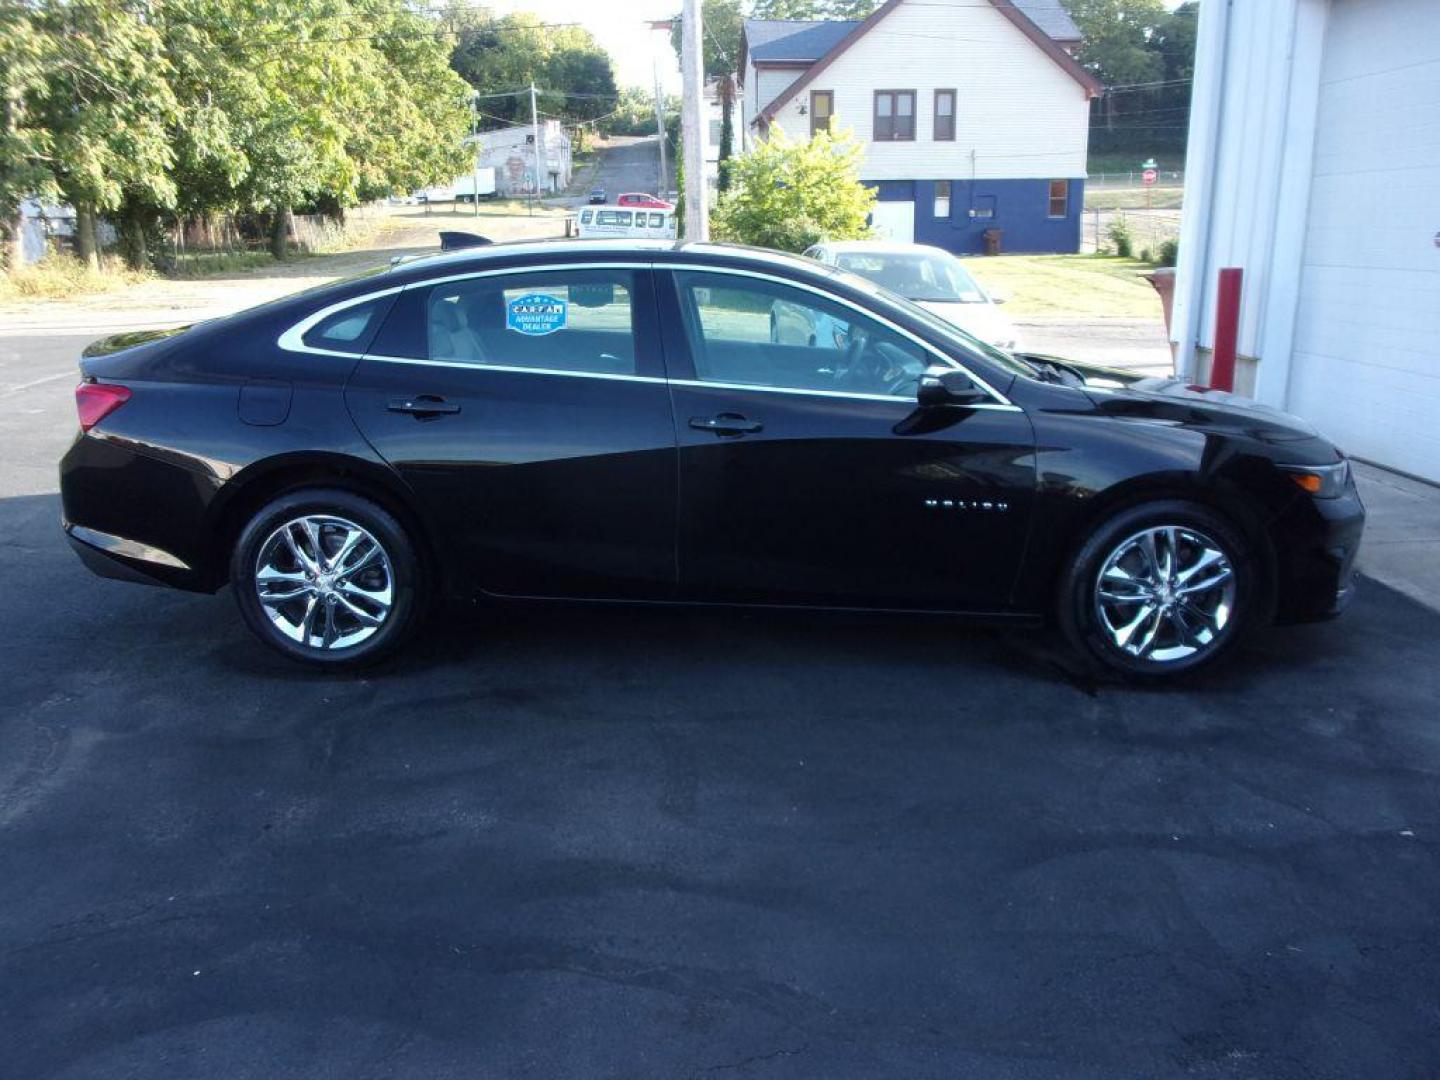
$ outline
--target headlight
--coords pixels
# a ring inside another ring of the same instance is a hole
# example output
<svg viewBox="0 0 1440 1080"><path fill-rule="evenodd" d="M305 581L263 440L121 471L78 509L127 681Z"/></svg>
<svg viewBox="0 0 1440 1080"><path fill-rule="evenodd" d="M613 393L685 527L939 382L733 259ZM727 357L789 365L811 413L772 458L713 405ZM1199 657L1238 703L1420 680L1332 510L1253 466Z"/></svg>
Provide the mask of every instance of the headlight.
<svg viewBox="0 0 1440 1080"><path fill-rule="evenodd" d="M1350 478L1350 464L1348 459L1331 466L1295 466L1285 465L1279 466L1298 487L1317 498L1337 498L1345 492Z"/></svg>

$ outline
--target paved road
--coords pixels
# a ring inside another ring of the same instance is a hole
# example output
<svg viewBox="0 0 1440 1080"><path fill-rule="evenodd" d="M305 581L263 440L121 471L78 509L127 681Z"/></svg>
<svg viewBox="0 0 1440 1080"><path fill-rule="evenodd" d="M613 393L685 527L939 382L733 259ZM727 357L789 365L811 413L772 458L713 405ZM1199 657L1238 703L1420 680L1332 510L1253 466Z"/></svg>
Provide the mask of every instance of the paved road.
<svg viewBox="0 0 1440 1080"><path fill-rule="evenodd" d="M86 335L0 336L0 590L6 615L0 658L0 1074L32 1080L133 1077L879 1077L1329 1077L1430 1075L1439 1056L1440 862L1439 615L1372 582L1344 621L1264 635L1226 671L1164 694L1073 679L1045 636L980 633L933 621L546 608L442 619L403 658L365 677L314 677L273 658L244 633L229 596L198 597L93 579L61 543L52 464L72 435L72 356Z"/></svg>
<svg viewBox="0 0 1440 1080"><path fill-rule="evenodd" d="M658 167L658 139L654 136L640 138L618 137L598 152L594 166L578 171L571 187L572 195L565 201L573 205L583 204L590 189L599 186L605 189L611 203L621 194L628 192L657 193ZM667 160L667 172L673 189L674 163Z"/></svg>

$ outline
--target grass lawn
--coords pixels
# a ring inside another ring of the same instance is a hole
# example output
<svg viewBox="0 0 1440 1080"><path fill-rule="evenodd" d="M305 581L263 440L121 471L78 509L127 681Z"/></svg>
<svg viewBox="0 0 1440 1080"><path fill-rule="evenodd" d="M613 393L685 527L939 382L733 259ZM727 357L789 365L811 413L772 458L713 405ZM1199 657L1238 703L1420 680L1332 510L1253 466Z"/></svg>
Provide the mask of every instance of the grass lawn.
<svg viewBox="0 0 1440 1080"><path fill-rule="evenodd" d="M1080 319L1100 318L1161 319L1161 304L1153 287L1139 275L1154 268L1137 260L1098 255L995 256L962 259L972 274L988 288L1009 295L1005 311L1015 319L1035 316Z"/></svg>
<svg viewBox="0 0 1440 1080"><path fill-rule="evenodd" d="M1086 187L1084 201L1086 210L1142 209L1147 206L1145 189L1132 188L1096 188ZM1183 187L1156 187L1150 190L1150 207L1156 209L1180 209L1183 203Z"/></svg>

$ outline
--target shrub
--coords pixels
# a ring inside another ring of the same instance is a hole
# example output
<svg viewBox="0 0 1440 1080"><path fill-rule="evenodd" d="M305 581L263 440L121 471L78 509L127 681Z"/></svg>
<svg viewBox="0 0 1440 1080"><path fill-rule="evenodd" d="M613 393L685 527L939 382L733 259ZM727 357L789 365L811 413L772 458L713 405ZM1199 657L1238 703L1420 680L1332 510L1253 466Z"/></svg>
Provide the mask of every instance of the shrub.
<svg viewBox="0 0 1440 1080"><path fill-rule="evenodd" d="M714 239L745 243L798 253L820 240L859 239L869 235L867 220L875 201L874 192L859 182L858 167L863 149L848 132L837 136L823 131L806 143L792 142L778 129L752 152L730 159L729 188L719 199L711 220Z"/></svg>
<svg viewBox="0 0 1440 1080"><path fill-rule="evenodd" d="M1167 239L1160 243L1156 253L1155 262L1157 266L1166 267L1176 267L1178 258L1178 239Z"/></svg>
<svg viewBox="0 0 1440 1080"><path fill-rule="evenodd" d="M1107 230L1107 237L1112 245L1117 256L1124 258L1131 258L1133 254L1133 243L1131 234L1123 219L1117 219L1112 222Z"/></svg>

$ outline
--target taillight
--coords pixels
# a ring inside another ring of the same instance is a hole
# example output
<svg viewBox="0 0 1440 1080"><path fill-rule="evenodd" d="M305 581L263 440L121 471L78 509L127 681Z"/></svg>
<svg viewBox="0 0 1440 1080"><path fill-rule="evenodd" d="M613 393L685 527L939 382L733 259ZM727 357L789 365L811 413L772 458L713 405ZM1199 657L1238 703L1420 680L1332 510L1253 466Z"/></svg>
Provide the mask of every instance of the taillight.
<svg viewBox="0 0 1440 1080"><path fill-rule="evenodd" d="M76 387L75 393L80 425L83 432L89 432L94 426L129 400L132 392L126 387L119 385L83 382Z"/></svg>

